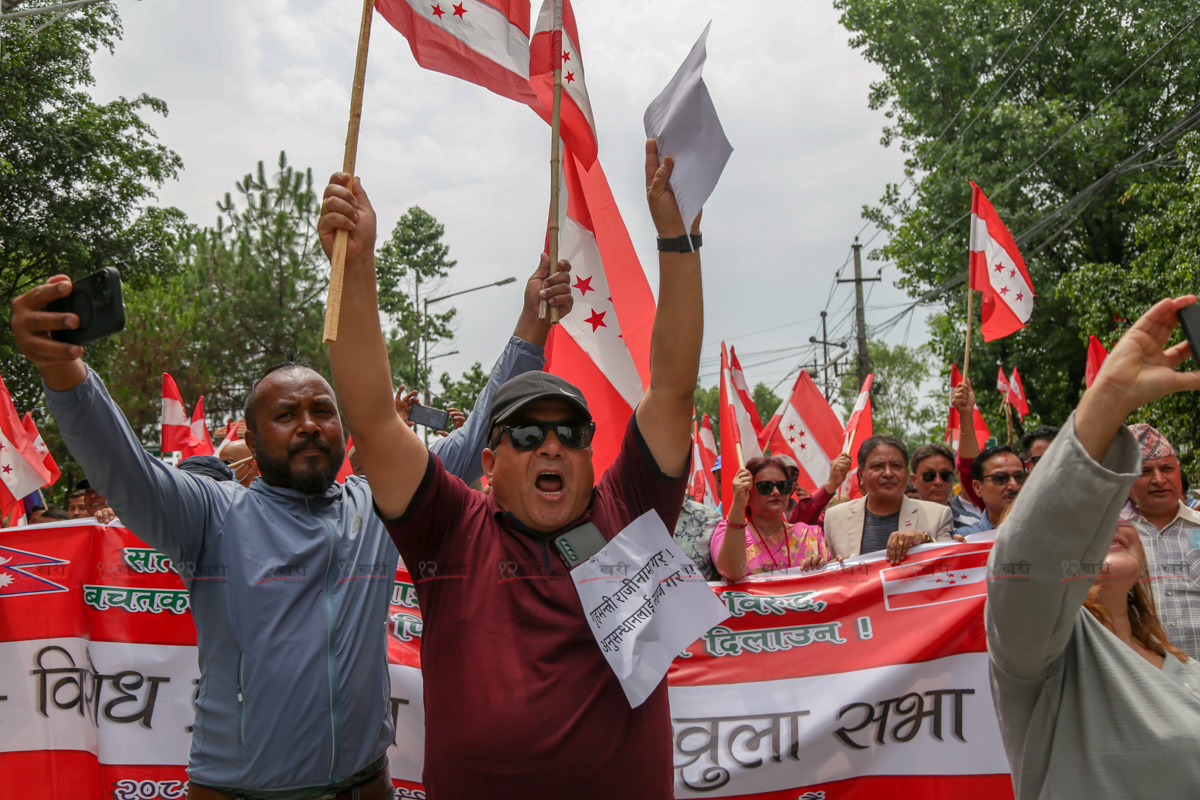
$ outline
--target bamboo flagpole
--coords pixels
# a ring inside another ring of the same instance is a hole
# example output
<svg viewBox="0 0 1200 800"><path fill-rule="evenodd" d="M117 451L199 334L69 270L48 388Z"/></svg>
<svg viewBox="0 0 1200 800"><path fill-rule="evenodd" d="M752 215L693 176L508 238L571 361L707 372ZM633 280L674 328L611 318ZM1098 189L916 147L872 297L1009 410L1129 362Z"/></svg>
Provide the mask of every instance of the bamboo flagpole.
<svg viewBox="0 0 1200 800"><path fill-rule="evenodd" d="M353 81L349 119L342 171L353 177L355 168L370 31L375 0L364 0L359 36L355 72ZM337 230L332 258L323 340L327 343L337 339L345 261L348 243L349 231Z"/></svg>
<svg viewBox="0 0 1200 800"><path fill-rule="evenodd" d="M562 81L562 0L555 0L553 11L553 27L551 53L553 61L553 93L551 130L552 136L550 164L551 168L550 213L548 231L548 251L550 276L558 272L560 217L560 191L562 164L560 129ZM541 300L539 307L539 319L548 321L553 325L559 321L558 308L549 306L548 300Z"/></svg>
<svg viewBox="0 0 1200 800"><path fill-rule="evenodd" d="M967 313L967 321L965 343L964 365L962 374L965 379L969 374L969 366L973 325L974 303L974 291L971 285L970 278L968 274Z"/></svg>

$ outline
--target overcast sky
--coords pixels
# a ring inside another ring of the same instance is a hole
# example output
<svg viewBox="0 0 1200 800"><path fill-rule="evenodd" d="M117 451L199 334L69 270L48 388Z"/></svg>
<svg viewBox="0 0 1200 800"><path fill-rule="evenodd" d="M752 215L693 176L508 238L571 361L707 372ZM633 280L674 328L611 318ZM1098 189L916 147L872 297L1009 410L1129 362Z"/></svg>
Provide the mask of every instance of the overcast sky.
<svg viewBox="0 0 1200 800"><path fill-rule="evenodd" d="M903 179L902 154L879 145L884 116L867 108L869 85L880 73L852 49L830 1L747 3L742 0L576 0L574 5L605 170L652 286L657 287L653 228L644 201L642 116L711 18L705 78L734 152L704 214L705 345L700 380L715 385L720 340L736 345L751 382L780 383L800 360L794 349L820 331L819 314L828 302L835 271L847 262L853 237L862 229L861 206L877 201L887 183ZM341 165L361 3L350 0L116 0L126 31L114 54L95 58L98 100L148 93L168 103L170 116L150 119L162 142L182 156L185 171L159 193L160 202L180 207L198 226L214 224L217 201L262 159L272 168L283 149L294 167L312 167L320 186ZM459 261L443 291L452 292L511 276L526 278L542 249L548 196L549 128L531 110L471 84L417 67L402 36L376 14L372 33L357 170L379 213L381 242L408 207L419 204L443 223L451 257ZM478 359L489 369L520 308L520 283L455 298L460 312L453 355L434 365L457 375ZM883 321L906 296L892 285L896 271L886 267L869 300L868 324ZM828 305L836 339L852 336L852 285L836 288ZM907 341L920 342L925 330L918 314ZM887 338L904 341L905 324ZM881 265L867 261L865 271L873 276Z"/></svg>

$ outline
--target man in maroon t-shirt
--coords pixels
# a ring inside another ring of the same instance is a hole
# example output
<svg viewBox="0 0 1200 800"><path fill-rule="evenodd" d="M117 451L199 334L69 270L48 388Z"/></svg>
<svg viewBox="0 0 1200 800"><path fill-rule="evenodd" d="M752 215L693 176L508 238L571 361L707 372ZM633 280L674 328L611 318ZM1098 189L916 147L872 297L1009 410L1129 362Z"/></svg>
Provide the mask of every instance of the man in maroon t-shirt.
<svg viewBox="0 0 1200 800"><path fill-rule="evenodd" d="M702 335L698 216L689 235L669 186L671 159L660 164L654 141L646 150L647 199L659 236L660 291L651 344L651 384L628 425L617 459L596 484L590 445L595 426L580 390L553 376L533 372L503 385L493 401L490 444L483 457L492 495L473 492L447 472L397 416L390 392L391 375L376 306L374 260L375 215L361 186L344 174L335 174L326 190L319 231L328 254L338 230L350 231L338 339L330 344L331 362L347 422L360 452L377 507L415 578L424 621L422 644L426 726L424 782L430 800L482 797L536 799L633 797L665 800L672 797L672 734L665 681L640 707L632 710L590 630L568 570L550 543L555 536L590 522L609 540L645 511L656 510L669 530L674 526L685 491L690 444L692 406ZM570 289L565 283L545 284L536 275L527 288L560 307ZM541 276L548 274L548 258L543 254Z"/></svg>

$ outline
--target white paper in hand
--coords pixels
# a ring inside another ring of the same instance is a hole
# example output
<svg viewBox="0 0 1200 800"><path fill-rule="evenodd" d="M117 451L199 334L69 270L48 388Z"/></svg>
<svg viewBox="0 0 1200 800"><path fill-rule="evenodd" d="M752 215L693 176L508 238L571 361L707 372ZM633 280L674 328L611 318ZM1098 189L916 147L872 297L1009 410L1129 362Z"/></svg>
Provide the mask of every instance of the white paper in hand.
<svg viewBox="0 0 1200 800"><path fill-rule="evenodd" d="M665 88L645 111L644 122L647 137L656 139L660 159L670 155L675 162L670 182L685 225L689 228L712 192L733 150L724 133L708 90L702 79L702 72L706 59L706 40L711 24L711 20L680 68Z"/></svg>
<svg viewBox="0 0 1200 800"><path fill-rule="evenodd" d="M676 545L657 513L651 510L640 516L591 558L570 571L587 618L599 646L619 680L632 708L640 706L661 682L674 658L697 638L729 616L729 612L696 569L692 561Z"/></svg>

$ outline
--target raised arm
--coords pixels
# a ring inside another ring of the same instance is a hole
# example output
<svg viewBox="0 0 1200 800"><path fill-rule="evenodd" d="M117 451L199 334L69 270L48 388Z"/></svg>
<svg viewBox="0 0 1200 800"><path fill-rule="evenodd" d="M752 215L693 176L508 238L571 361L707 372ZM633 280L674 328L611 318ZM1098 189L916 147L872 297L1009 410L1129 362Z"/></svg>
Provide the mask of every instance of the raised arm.
<svg viewBox="0 0 1200 800"><path fill-rule="evenodd" d="M570 312L573 302L570 287L570 263L559 260L559 271L549 277L549 255L542 254L539 265L526 284L522 309L512 336L490 373L488 382L477 398L474 407L463 426L431 444L429 449L441 459L445 468L468 484L474 484L484 473L481 456L488 437L487 422L493 397L497 389L510 379L527 372L541 370L545 363L544 347L551 327L537 316L543 290L548 296L559 298L560 318Z"/></svg>
<svg viewBox="0 0 1200 800"><path fill-rule="evenodd" d="M1140 406L1177 391L1200 389L1200 372L1174 372L1189 354L1187 343L1163 349L1177 321L1176 310L1196 300L1191 296L1160 302L1138 320L1114 348L1105 366L1105 376L1091 387L1022 490L1001 528L989 562L988 598L985 616L990 657L998 667L1016 678L1038 679L1066 647L1081 606L1113 541L1117 517L1139 472L1139 450L1134 437L1123 427L1126 417Z"/></svg>
<svg viewBox="0 0 1200 800"><path fill-rule="evenodd" d="M691 422L703 327L703 298L699 253L659 252L659 297L652 335L650 361L650 385L636 413L639 429L660 470L668 475L679 476L685 471L690 451ZM645 169L648 203L659 238L678 238L688 233L668 182L674 163L668 156L660 165L656 141L647 140ZM699 233L699 215L692 226L692 233Z"/></svg>

